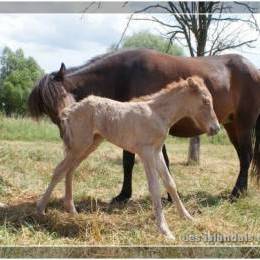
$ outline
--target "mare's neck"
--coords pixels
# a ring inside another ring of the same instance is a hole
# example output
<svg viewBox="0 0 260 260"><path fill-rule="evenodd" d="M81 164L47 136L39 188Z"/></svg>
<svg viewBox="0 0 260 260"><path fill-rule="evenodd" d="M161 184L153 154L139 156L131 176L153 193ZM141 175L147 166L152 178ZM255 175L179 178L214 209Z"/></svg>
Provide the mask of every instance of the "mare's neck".
<svg viewBox="0 0 260 260"><path fill-rule="evenodd" d="M161 94L153 99L149 102L150 106L154 112L156 112L167 125L167 127L170 127L176 123L176 122L185 117L188 116L188 104L187 91L188 91L187 87L179 87L177 86L169 91Z"/></svg>
<svg viewBox="0 0 260 260"><path fill-rule="evenodd" d="M93 93L94 89L91 88L91 82L93 78L92 76L91 78L91 70L85 67L79 67L79 69L68 72L65 76L64 85L65 89L69 92L74 92L72 93L77 94L77 89L84 87L84 92L83 96L79 98L79 99L83 98L88 95Z"/></svg>

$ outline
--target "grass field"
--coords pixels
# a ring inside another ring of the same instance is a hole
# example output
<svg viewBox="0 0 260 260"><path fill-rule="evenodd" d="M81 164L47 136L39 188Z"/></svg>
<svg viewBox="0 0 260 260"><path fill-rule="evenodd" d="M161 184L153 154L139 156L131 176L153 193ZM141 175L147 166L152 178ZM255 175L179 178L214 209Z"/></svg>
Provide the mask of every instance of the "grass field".
<svg viewBox="0 0 260 260"><path fill-rule="evenodd" d="M170 228L176 236L176 241L168 241L158 234L153 215L143 168L138 158L134 169L133 186L133 197L126 205L111 206L109 202L120 191L122 180L122 173L121 150L110 144L105 142L75 171L74 184L75 203L79 213L76 217L64 212L62 206L63 182L57 187L48 206L46 217L38 217L35 213L35 203L46 187L49 182L53 169L63 156L62 144L59 139L57 129L47 121L37 124L28 119L6 118L2 116L0 120L0 187L1 201L4 205L0 209L0 245L90 245L94 246L109 245L166 245L170 246L187 245L197 246L212 245L260 245L260 193L254 182L250 182L248 195L231 204L227 201L227 197L231 190L237 177L238 167L238 162L234 149L229 143L224 132L213 138L202 137L201 162L200 166L185 166L188 144L187 139L168 138L166 142L171 163L171 172L175 177L180 195L189 211L196 219L195 223L190 223L181 219L178 215L174 206L168 203L163 206ZM240 250L229 252L230 256L255 256L256 252ZM216 256L224 255L224 250L220 248ZM6 252L1 256L9 256ZM225 239L232 241L219 241Z"/></svg>

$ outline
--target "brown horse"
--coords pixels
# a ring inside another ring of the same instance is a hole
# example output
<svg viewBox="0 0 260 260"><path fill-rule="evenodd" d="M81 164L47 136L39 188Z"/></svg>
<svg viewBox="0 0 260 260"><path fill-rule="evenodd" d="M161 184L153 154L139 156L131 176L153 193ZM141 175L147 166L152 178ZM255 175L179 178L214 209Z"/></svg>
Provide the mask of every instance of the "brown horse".
<svg viewBox="0 0 260 260"><path fill-rule="evenodd" d="M59 76L60 72L46 75L32 91L29 98L29 109L33 117L38 118L46 113L59 127L59 112L65 104L61 102L68 92L78 101L90 94L98 95L121 101L127 101L134 97L150 94L158 91L170 82L196 75L202 77L213 97L214 109L220 122L224 125L229 137L237 152L240 163L240 171L235 185L231 194L232 198L237 197L243 192L247 190L248 178L248 170L253 156L252 139L255 139L254 160L254 168L256 175L260 176L260 87L260 75L256 68L244 57L232 54L228 55L194 58L170 56L146 49L136 49L116 52L98 57L83 66L73 68L68 70L65 77L72 83L58 87L52 84L49 79L55 77L56 81L62 80ZM132 191L132 171L134 163L134 154L124 151L123 155L124 173L124 181L122 191L114 200L123 201L130 198ZM191 119L182 119L170 129L170 134L179 137L190 137L202 134L203 130L196 126ZM167 167L169 162L164 146L163 152Z"/></svg>

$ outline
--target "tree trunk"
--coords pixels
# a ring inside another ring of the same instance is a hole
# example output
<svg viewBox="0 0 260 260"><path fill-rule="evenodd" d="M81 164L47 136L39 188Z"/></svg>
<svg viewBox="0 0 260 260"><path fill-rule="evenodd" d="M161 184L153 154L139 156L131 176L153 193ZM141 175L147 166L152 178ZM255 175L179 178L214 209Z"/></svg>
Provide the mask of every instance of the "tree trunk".
<svg viewBox="0 0 260 260"><path fill-rule="evenodd" d="M199 164L200 160L200 138L199 136L195 136L197 137L190 138L189 148L188 159L188 164Z"/></svg>

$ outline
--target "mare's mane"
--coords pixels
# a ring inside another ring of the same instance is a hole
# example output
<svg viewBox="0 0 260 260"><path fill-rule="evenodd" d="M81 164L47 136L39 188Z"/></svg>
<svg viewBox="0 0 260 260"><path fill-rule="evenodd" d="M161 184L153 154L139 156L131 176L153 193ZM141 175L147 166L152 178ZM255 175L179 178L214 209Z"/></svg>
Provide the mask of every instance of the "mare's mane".
<svg viewBox="0 0 260 260"><path fill-rule="evenodd" d="M53 81L54 76L57 71L45 75L40 79L33 89L28 99L28 107L30 114L34 119L38 119L45 114L49 115L55 113L57 106L58 102L61 102L62 98L71 91L66 89L59 84ZM81 70L85 70L90 68L94 68L99 65L99 61L103 61L103 59L116 55L112 52L97 56L89 60L89 61L82 65L68 68L65 72L66 74L75 73Z"/></svg>

